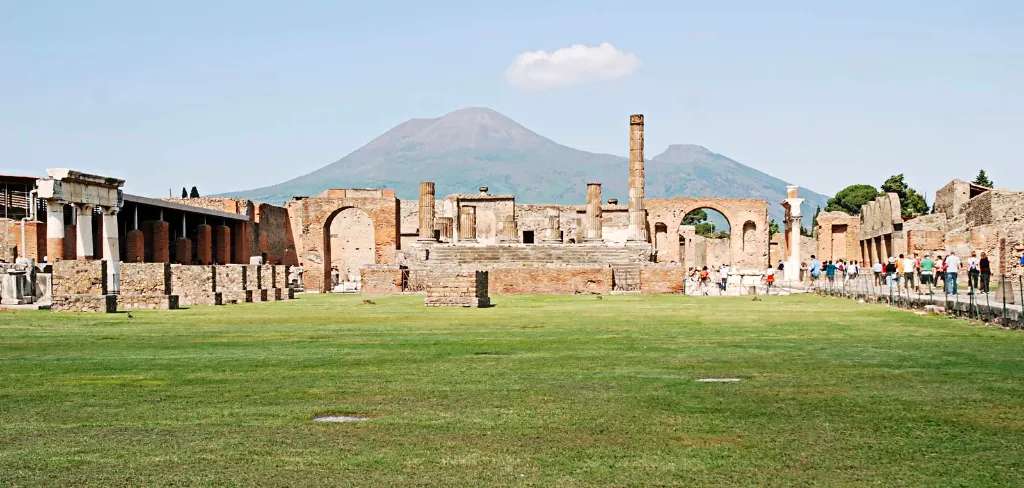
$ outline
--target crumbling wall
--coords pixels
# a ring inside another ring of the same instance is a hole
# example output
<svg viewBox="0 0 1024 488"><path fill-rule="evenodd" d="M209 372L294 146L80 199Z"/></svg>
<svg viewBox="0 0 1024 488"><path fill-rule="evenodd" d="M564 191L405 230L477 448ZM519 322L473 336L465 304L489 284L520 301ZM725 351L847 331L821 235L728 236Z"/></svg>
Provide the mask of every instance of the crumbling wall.
<svg viewBox="0 0 1024 488"><path fill-rule="evenodd" d="M460 271L454 272L440 271L431 273L428 278L427 292L424 303L428 306L486 307L490 305L488 290L489 275L487 271Z"/></svg>
<svg viewBox="0 0 1024 488"><path fill-rule="evenodd" d="M171 268L170 292L179 296L179 304L184 306L203 305L222 305L222 295L216 291L216 271L219 266L207 265L191 265L173 264Z"/></svg>
<svg viewBox="0 0 1024 488"><path fill-rule="evenodd" d="M106 261L98 260L64 260L53 263L52 283L53 297L52 309L62 311L101 312L113 313L117 308L117 296L107 293L106 278Z"/></svg>
<svg viewBox="0 0 1024 488"><path fill-rule="evenodd" d="M609 293L612 289L613 283L611 266L599 266L561 267L557 266L521 266L517 267L489 267L490 294L562 294L585 293Z"/></svg>
<svg viewBox="0 0 1024 488"><path fill-rule="evenodd" d="M682 265L672 264L659 264L640 267L640 288L642 293L680 293L684 291L683 284L685 274L685 270Z"/></svg>
<svg viewBox="0 0 1024 488"><path fill-rule="evenodd" d="M736 269L761 272L767 267L769 243L767 201L758 199L700 198L670 198L668 199L649 199L646 203L648 212L647 223L649 230L653 236L653 230L663 225L666 230L667 249L658 249L658 258L660 262L681 263L684 257L679 255L678 239L680 234L680 224L686 215L695 209L708 208L718 211L725 217L730 227L730 249L728 262Z"/></svg>

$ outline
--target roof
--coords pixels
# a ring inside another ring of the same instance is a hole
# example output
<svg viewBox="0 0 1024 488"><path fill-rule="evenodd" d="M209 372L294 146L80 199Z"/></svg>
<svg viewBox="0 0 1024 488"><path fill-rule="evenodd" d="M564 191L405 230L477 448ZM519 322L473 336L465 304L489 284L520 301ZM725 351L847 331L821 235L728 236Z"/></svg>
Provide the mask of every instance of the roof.
<svg viewBox="0 0 1024 488"><path fill-rule="evenodd" d="M29 184L33 184L39 177L32 176L18 175L0 174L0 181L16 181L22 183Z"/></svg>
<svg viewBox="0 0 1024 488"><path fill-rule="evenodd" d="M124 201L161 208L170 209L197 214L239 221L247 221L250 219L245 215L215 210L172 202L158 199L123 193Z"/></svg>

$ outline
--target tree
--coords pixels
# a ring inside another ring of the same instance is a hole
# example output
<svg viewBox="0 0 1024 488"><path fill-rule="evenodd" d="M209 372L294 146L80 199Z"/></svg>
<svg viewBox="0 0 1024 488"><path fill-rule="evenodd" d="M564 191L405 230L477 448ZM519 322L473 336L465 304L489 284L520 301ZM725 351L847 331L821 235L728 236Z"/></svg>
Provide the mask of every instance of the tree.
<svg viewBox="0 0 1024 488"><path fill-rule="evenodd" d="M701 223L707 221L708 217L706 211L702 209L697 209L689 213L683 218L682 225L696 225Z"/></svg>
<svg viewBox="0 0 1024 488"><path fill-rule="evenodd" d="M695 234L708 238L715 238L716 234L715 229L715 225L710 222L699 222L694 225L695 229Z"/></svg>
<svg viewBox="0 0 1024 488"><path fill-rule="evenodd" d="M189 197L190 198L200 198L200 195L198 191L196 186L193 186L190 192Z"/></svg>
<svg viewBox="0 0 1024 488"><path fill-rule="evenodd" d="M853 215L859 215L861 206L868 203L878 196L879 192L876 188L870 185L862 184L856 184L848 186L841 190L828 200L825 211L841 211Z"/></svg>
<svg viewBox="0 0 1024 488"><path fill-rule="evenodd" d="M780 228L778 223L775 219L771 219L769 223L769 233L770 237L780 232Z"/></svg>
<svg viewBox="0 0 1024 488"><path fill-rule="evenodd" d="M189 195L185 187L182 187L181 194L181 198L188 198L189 196Z"/></svg>
<svg viewBox="0 0 1024 488"><path fill-rule="evenodd" d="M994 184L988 177L985 170L981 169L975 179L972 183L978 185L990 188L994 188Z"/></svg>
<svg viewBox="0 0 1024 488"><path fill-rule="evenodd" d="M928 212L929 208L923 196L904 182L904 174L898 174L890 177L882 184L881 190L886 193L896 193L900 199L902 210L902 215L904 219L909 219Z"/></svg>

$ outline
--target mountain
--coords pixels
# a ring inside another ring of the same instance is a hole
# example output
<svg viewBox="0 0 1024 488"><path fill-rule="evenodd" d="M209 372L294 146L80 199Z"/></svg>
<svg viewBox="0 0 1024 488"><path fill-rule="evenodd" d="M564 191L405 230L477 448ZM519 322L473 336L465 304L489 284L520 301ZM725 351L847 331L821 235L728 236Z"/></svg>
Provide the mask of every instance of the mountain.
<svg viewBox="0 0 1024 488"><path fill-rule="evenodd" d="M395 127L339 160L310 173L272 186L231 193L227 195L280 204L295 195L314 195L328 188L363 187L393 187L402 199L417 199L419 181L436 181L439 196L454 193L475 192L479 186L488 186L493 194L514 194L521 203L584 203L586 182L603 182L603 197L627 200L627 159L619 156L582 151L562 145L533 132L498 112L485 108L465 108L433 119L412 119ZM780 222L783 211L778 204L785 196L786 182L696 145L674 145L646 162L648 198L675 196L707 196L763 198L769 201L770 215ZM808 226L816 205L825 206L826 196L802 189Z"/></svg>

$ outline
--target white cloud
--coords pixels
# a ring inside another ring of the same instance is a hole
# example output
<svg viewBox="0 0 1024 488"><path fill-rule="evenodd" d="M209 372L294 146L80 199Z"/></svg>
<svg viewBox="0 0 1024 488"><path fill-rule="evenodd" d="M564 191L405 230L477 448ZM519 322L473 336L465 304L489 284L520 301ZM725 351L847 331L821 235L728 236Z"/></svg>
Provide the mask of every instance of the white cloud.
<svg viewBox="0 0 1024 488"><path fill-rule="evenodd" d="M634 54L622 51L609 43L602 43L596 46L577 44L550 52L544 51L529 51L519 54L506 71L506 79L513 85L524 88L541 89L564 86L593 81L621 78L632 74L641 63Z"/></svg>

